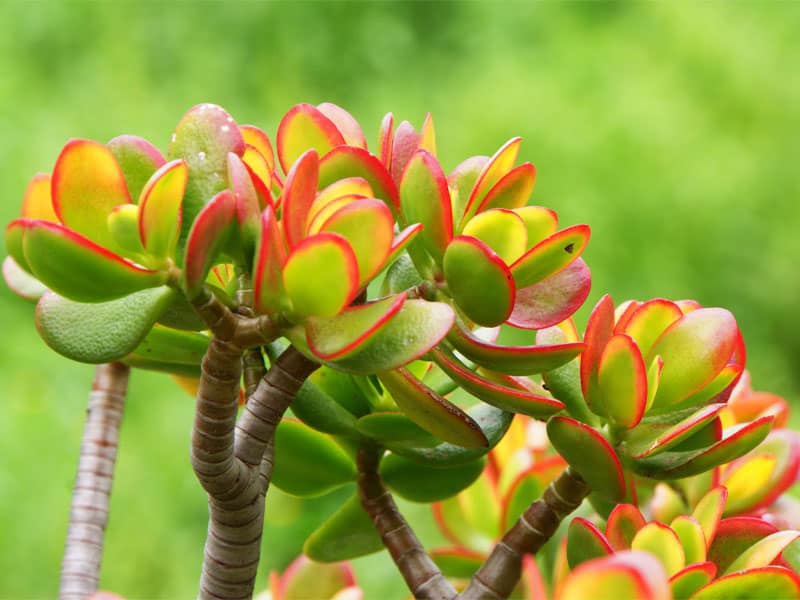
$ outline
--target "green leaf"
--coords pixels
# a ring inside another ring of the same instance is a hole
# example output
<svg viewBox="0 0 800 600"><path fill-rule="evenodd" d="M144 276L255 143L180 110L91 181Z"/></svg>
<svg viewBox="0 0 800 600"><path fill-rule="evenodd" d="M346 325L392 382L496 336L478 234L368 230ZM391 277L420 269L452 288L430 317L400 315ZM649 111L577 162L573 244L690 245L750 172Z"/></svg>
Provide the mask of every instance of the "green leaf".
<svg viewBox="0 0 800 600"><path fill-rule="evenodd" d="M110 140L107 145L119 165L124 176L131 199L135 200L139 198L141 191L154 172L166 162L160 151L144 138L132 135L121 135Z"/></svg>
<svg viewBox="0 0 800 600"><path fill-rule="evenodd" d="M303 384L293 400L291 407L293 414L307 425L321 432L336 435L351 435L357 433L355 416L336 401L311 379L307 379Z"/></svg>
<svg viewBox="0 0 800 600"><path fill-rule="evenodd" d="M729 574L736 571L753 569L764 567L772 563L776 559L787 546L800 537L800 532L792 530L787 530L774 533L758 541L741 554L726 570L724 574Z"/></svg>
<svg viewBox="0 0 800 600"><path fill-rule="evenodd" d="M481 566L485 559L485 555L462 548L442 549L437 548L430 551L431 557L444 576L448 578L452 578L469 580Z"/></svg>
<svg viewBox="0 0 800 600"><path fill-rule="evenodd" d="M536 171L533 165L529 163L525 163L507 172L487 193L478 209L479 214L494 208L519 209L525 206L534 188ZM528 247L539 241L529 237Z"/></svg>
<svg viewBox="0 0 800 600"><path fill-rule="evenodd" d="M608 541L600 530L591 522L581 517L576 517L569 524L567 536L567 558L570 568L575 569L580 563L610 555L613 551Z"/></svg>
<svg viewBox="0 0 800 600"><path fill-rule="evenodd" d="M686 515L679 515L669 525L678 537L684 550L687 564L698 563L702 562L706 560L707 543L703 531L701 524L693 517Z"/></svg>
<svg viewBox="0 0 800 600"><path fill-rule="evenodd" d="M617 504L611 512L607 520L606 529L606 535L612 548L617 551L626 550L630 549L632 541L636 534L646 523L645 519L638 507L631 504Z"/></svg>
<svg viewBox="0 0 800 600"><path fill-rule="evenodd" d="M448 442L467 448L484 447L488 446L488 442L478 424L459 408L431 390L405 369L401 368L393 371L384 371L379 374L380 381L391 395L401 410L418 425L433 435Z"/></svg>
<svg viewBox="0 0 800 600"><path fill-rule="evenodd" d="M357 423L357 428L360 433L383 444L390 443L394 446L423 447L432 447L440 444L441 440L435 437L419 426L401 412L376 412L360 418Z"/></svg>
<svg viewBox="0 0 800 600"><path fill-rule="evenodd" d="M555 416L550 419L547 425L548 435L553 445L559 453L589 485L593 490L614 501L624 499L626 486L621 464L611 445L595 430L569 417Z"/></svg>
<svg viewBox="0 0 800 600"><path fill-rule="evenodd" d="M26 259L34 275L45 285L59 294L79 302L101 302L121 297L137 291L162 285L166 281L167 273L142 268L105 249L86 238L58 224L42 221L30 221L22 239Z"/></svg>
<svg viewBox="0 0 800 600"><path fill-rule="evenodd" d="M647 552L635 551L624 551L584 563L570 573L559 589L558 600L585 600L591 598L606 599L669 600L670 591L664 570L657 558Z"/></svg>
<svg viewBox="0 0 800 600"><path fill-rule="evenodd" d="M505 530L510 529L521 515L525 512L532 502L536 501L542 494L542 487L535 473L520 474L515 481L511 483L504 499L503 514L502 523Z"/></svg>
<svg viewBox="0 0 800 600"><path fill-rule="evenodd" d="M199 372L201 361L207 350L210 340L209 336L202 333L182 331L166 327L156 324L148 333L139 345L133 350L134 360L145 360L164 364L166 368L169 364L180 365L189 365L193 367Z"/></svg>
<svg viewBox="0 0 800 600"><path fill-rule="evenodd" d="M459 187L459 194L469 194L464 213L459 225L459 231L477 213L480 207L484 204L483 200L489 192L513 167L518 155L521 138L517 137L511 139L498 150L487 162L483 162L482 169L470 191ZM466 170L463 166L459 166L462 170Z"/></svg>
<svg viewBox="0 0 800 600"><path fill-rule="evenodd" d="M97 364L118 360L133 351L140 344L164 310L170 305L177 295L172 289L164 286L141 291L112 301L91 304L75 302L49 291L44 294L37 305L36 324L40 335L47 345L60 354L76 361Z"/></svg>
<svg viewBox="0 0 800 600"><path fill-rule="evenodd" d="M318 188L319 176L319 161L318 154L313 150L308 150L298 157L289 170L281 197L282 221L285 237L288 246L291 250L306 237L308 216Z"/></svg>
<svg viewBox="0 0 800 600"><path fill-rule="evenodd" d="M800 577L791 571L780 566L769 566L758 569L731 574L716 580L701 589L691 597L691 600L787 600L800 598Z"/></svg>
<svg viewBox="0 0 800 600"><path fill-rule="evenodd" d="M399 193L391 176L379 159L362 148L351 146L338 146L323 156L320 161L319 182L320 190L336 181L350 177L360 177L368 182L374 193L374 197L383 200L392 210L396 216L399 212Z"/></svg>
<svg viewBox="0 0 800 600"><path fill-rule="evenodd" d="M654 299L643 303L631 312L624 324L622 332L632 337L635 341L643 356L648 356L655 342L668 327L684 315L679 306L673 302L662 299Z"/></svg>
<svg viewBox="0 0 800 600"><path fill-rule="evenodd" d="M687 600L692 594L712 580L716 574L716 567L713 563L707 562L700 562L702 563L691 564L674 575L670 580L670 585L672 593L672 597L676 600Z"/></svg>
<svg viewBox="0 0 800 600"><path fill-rule="evenodd" d="M401 497L416 502L428 503L451 497L467 487L479 477L485 465L485 459L481 458L475 461L454 467L442 467L424 466L393 454L388 454L380 463L380 475L385 484Z"/></svg>
<svg viewBox="0 0 800 600"><path fill-rule="evenodd" d="M285 419L278 425L275 435L275 461L272 477L272 483L285 492L296 496L309 497L318 496L356 479L356 470L353 461L331 438L299 422Z"/></svg>
<svg viewBox="0 0 800 600"><path fill-rule="evenodd" d="M600 415L606 417L612 422L626 428L635 427L643 417L647 398L647 374L641 353L633 340L628 335L618 334L611 337L604 349L599 361L597 389L600 401L592 407L595 412L601 410Z"/></svg>
<svg viewBox="0 0 800 600"><path fill-rule="evenodd" d="M349 499L315 531L309 536L304 545L303 551L310 559L322 562L333 562L352 559L379 551L384 549L383 543L376 531L371 519L363 509L357 493Z"/></svg>
<svg viewBox="0 0 800 600"><path fill-rule="evenodd" d="M188 177L188 168L184 160L176 160L166 164L155 173L143 189L139 209L139 230L141 242L148 253L159 259L173 258L181 227L181 208Z"/></svg>
<svg viewBox="0 0 800 600"><path fill-rule="evenodd" d="M686 561L684 550L676 533L669 527L661 523L654 521L649 523L637 532L632 541L631 546L632 550L640 550L649 552L659 558L667 573L670 577L685 567Z"/></svg>
<svg viewBox="0 0 800 600"><path fill-rule="evenodd" d="M645 417L636 428L625 434L624 452L634 458L645 458L656 455L670 449L691 437L700 429L704 427L717 418L719 413L726 405L719 403L708 405L697 410L693 408L682 411L678 411L665 415L653 417Z"/></svg>
<svg viewBox="0 0 800 600"><path fill-rule="evenodd" d="M751 547L760 541L778 532L777 526L757 517L740 516L723 519L716 524L716 533L708 548L708 559L716 565L719 573L728 571L729 566ZM717 513L722 514L722 506Z"/></svg>
<svg viewBox="0 0 800 600"><path fill-rule="evenodd" d="M324 366L313 372L309 379L326 394L349 412L357 417L363 416L371 411L371 400L377 398L377 390L368 396L364 393L364 389L357 385L355 376Z"/></svg>
<svg viewBox="0 0 800 600"><path fill-rule="evenodd" d="M338 146L345 144L345 140L336 125L317 108L309 104L303 103L295 106L286 113L279 125L276 138L277 154L282 167L286 173L300 155L309 149L314 149L319 156L323 155Z"/></svg>
<svg viewBox="0 0 800 600"><path fill-rule="evenodd" d="M521 289L535 284L559 272L580 257L589 241L590 231L588 225L576 225L559 231L540 242L514 261L510 266L516 285Z"/></svg>
<svg viewBox="0 0 800 600"><path fill-rule="evenodd" d="M507 266L491 248L476 238L465 236L456 236L449 245L443 259L443 267L449 290L458 305L470 319L483 326L495 326L504 322L509 316L513 307L515 294L514 280Z"/></svg>

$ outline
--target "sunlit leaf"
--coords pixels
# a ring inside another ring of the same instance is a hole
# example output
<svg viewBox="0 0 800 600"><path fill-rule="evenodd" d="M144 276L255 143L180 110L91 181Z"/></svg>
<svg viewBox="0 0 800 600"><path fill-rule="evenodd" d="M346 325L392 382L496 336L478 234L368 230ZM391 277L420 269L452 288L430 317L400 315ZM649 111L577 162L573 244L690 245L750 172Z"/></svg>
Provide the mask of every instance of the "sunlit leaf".
<svg viewBox="0 0 800 600"><path fill-rule="evenodd" d="M188 177L188 168L183 160L174 160L160 168L150 179L143 189L139 206L139 231L142 244L148 253L158 258L173 257L181 226L181 207Z"/></svg>
<svg viewBox="0 0 800 600"><path fill-rule="evenodd" d="M292 164L304 153L310 149L315 151L320 157L334 148L345 143L344 138L335 124L318 109L312 105L303 103L295 106L286 113L279 125L276 138L277 154L284 172L288 172Z"/></svg>
<svg viewBox="0 0 800 600"><path fill-rule="evenodd" d="M218 259L230 236L235 216L235 198L230 190L223 190L204 206L196 218L187 239L185 254L184 283L187 296L191 298L199 292L211 268Z"/></svg>
<svg viewBox="0 0 800 600"><path fill-rule="evenodd" d="M129 194L132 200L138 199L143 188L154 172L160 168L166 162L161 152L147 140L138 136L130 135L121 135L110 140L107 145L119 165L124 176Z"/></svg>

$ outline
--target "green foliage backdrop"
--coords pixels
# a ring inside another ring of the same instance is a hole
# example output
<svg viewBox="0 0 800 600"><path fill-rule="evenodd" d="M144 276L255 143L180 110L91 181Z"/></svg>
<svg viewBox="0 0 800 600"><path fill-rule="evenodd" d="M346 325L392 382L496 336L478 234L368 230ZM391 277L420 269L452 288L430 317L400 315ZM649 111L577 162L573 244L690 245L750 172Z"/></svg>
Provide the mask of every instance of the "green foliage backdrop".
<svg viewBox="0 0 800 600"><path fill-rule="evenodd" d="M434 113L442 162L448 169L470 154L490 154L510 136L523 135L522 159L534 161L540 174L533 200L557 210L564 224L589 222L594 234L585 256L595 275L590 307L606 289L619 301L628 297L687 297L733 309L745 334L755 386L800 398L800 325L795 313L800 295L800 201L800 81L796 71L800 58L800 2L689 3L597 2L430 3L290 2L256 3L22 3L0 3L0 161L4 199L0 211L3 223L16 216L24 187L33 172L50 170L61 146L69 136L105 141L120 133L139 133L164 148L175 123L188 107L205 100L223 105L239 120L272 129L293 103L333 101L353 112L374 140L381 115L388 110L419 125L428 109ZM0 288L0 379L4 389L0 415L0 597L53 597L91 368L72 364L50 352L34 333L32 308ZM131 598L191 597L195 590L206 524L205 501L188 463L192 402L170 379L135 372L123 428L102 584ZM260 588L269 568L283 568L337 498L305 502L272 494ZM403 597L402 583L381 555L356 562L369 597ZM422 539L438 543L423 506L410 511L423 519Z"/></svg>

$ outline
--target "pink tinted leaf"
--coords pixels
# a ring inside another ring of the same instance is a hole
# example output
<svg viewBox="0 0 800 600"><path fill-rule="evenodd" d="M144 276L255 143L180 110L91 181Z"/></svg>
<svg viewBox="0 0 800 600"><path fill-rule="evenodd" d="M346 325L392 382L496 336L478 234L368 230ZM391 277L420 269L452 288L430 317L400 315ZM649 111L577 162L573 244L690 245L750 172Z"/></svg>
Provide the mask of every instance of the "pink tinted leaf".
<svg viewBox="0 0 800 600"><path fill-rule="evenodd" d="M2 269L3 278L10 290L18 296L29 301L36 302L48 288L30 274L21 268L18 264L10 255L3 260Z"/></svg>
<svg viewBox="0 0 800 600"><path fill-rule="evenodd" d="M407 121L402 121L398 126L393 135L391 157L391 166L390 171L395 182L399 185L401 177L411 157L419 148L420 137L413 126Z"/></svg>
<svg viewBox="0 0 800 600"><path fill-rule="evenodd" d="M240 239L244 247L244 253L248 258L252 256L257 243L260 230L261 210L261 204L251 172L241 158L232 153L228 153L228 177L230 188L234 195L236 210L236 217L238 224Z"/></svg>
<svg viewBox="0 0 800 600"><path fill-rule="evenodd" d="M570 573L564 581L557 589L555 600L585 600L589 598L628 598L640 600L668 600L672 597L664 569L656 557L647 552L635 551L625 551L584 563Z"/></svg>
<svg viewBox="0 0 800 600"><path fill-rule="evenodd" d="M143 189L139 206L139 233L142 244L149 254L158 258L173 257L181 227L181 206L188 178L188 168L185 161L179 159L163 165L150 179Z"/></svg>
<svg viewBox="0 0 800 600"><path fill-rule="evenodd" d="M445 251L453 236L451 203L446 178L438 162L433 155L424 150L419 150L412 156L402 176L399 188L401 211L405 224L422 223L424 227L419 238L425 248L437 263L441 263Z"/></svg>
<svg viewBox="0 0 800 600"><path fill-rule="evenodd" d="M581 357L580 371L582 391L587 402L591 403L591 397L596 394L597 376L601 356L604 349L613 334L614 326L614 305L611 296L606 294L597 303L589 317L584 337L586 348Z"/></svg>
<svg viewBox="0 0 800 600"><path fill-rule="evenodd" d="M307 153L310 149L316 151L318 156L322 156L338 146L345 144L344 138L335 124L318 109L312 105L303 103L295 106L286 113L279 125L276 138L277 153L281 166L286 173L302 154Z"/></svg>
<svg viewBox="0 0 800 600"><path fill-rule="evenodd" d="M564 269L535 284L517 290L512 311L507 320L508 324L521 329L543 329L558 324L571 316L583 304L589 293L591 286L591 273L585 262L579 258Z"/></svg>
<svg viewBox="0 0 800 600"><path fill-rule="evenodd" d="M205 205L194 221L186 243L184 276L184 285L187 297L192 298L200 291L212 266L217 262L223 249L228 241L235 216L235 198L229 190L222 190L209 203Z"/></svg>
<svg viewBox="0 0 800 600"><path fill-rule="evenodd" d="M389 169L391 165L393 140L394 135L393 128L393 117L392 113L387 113L383 118L380 125L378 143L380 160L385 167Z"/></svg>
<svg viewBox="0 0 800 600"><path fill-rule="evenodd" d="M282 195L282 221L287 243L290 249L298 245L306 234L307 218L317 190L319 179L319 163L318 156L315 150L308 150L295 161L288 173Z"/></svg>
<svg viewBox="0 0 800 600"><path fill-rule="evenodd" d="M261 223L261 233L255 255L255 263L253 269L253 280L255 299L255 308L260 313L274 315L282 310L284 294L283 283L283 269L286 259L286 253L281 236L279 224L272 207L268 207L262 212Z"/></svg>
<svg viewBox="0 0 800 600"><path fill-rule="evenodd" d="M325 102L317 105L317 109L335 124L337 128L343 137L346 144L352 146L356 146L367 149L367 143L361 127L355 118L347 111L339 106L332 103Z"/></svg>
<svg viewBox="0 0 800 600"><path fill-rule="evenodd" d="M125 178L129 194L132 200L138 199L146 183L155 171L165 164L165 160L161 152L147 140L138 136L130 135L121 135L110 140L107 145L111 151L120 167Z"/></svg>
<svg viewBox="0 0 800 600"><path fill-rule="evenodd" d="M625 495L626 485L620 461L612 447L605 438L592 428L574 419L563 416L555 416L550 419L547 426L548 436L558 452L589 485L595 491L613 501L621 500Z"/></svg>
<svg viewBox="0 0 800 600"><path fill-rule="evenodd" d="M630 504L617 504L609 515L606 526L606 535L612 548L617 551L626 550L630 549L632 541L635 535L646 523L646 521L640 510L634 505Z"/></svg>
<svg viewBox="0 0 800 600"><path fill-rule="evenodd" d="M124 176L114 156L107 146L88 140L72 139L63 149L57 160L52 177L52 191L53 207L61 222L71 229L103 246L113 247L113 241L106 225L108 216L115 206L131 202Z"/></svg>
<svg viewBox="0 0 800 600"><path fill-rule="evenodd" d="M778 528L762 519L748 516L738 516L724 519L718 522L715 536L709 546L708 553L708 560L713 562L717 567L720 573L726 572L736 559L749 548L760 541L778 532ZM718 514L722 514L721 507Z"/></svg>

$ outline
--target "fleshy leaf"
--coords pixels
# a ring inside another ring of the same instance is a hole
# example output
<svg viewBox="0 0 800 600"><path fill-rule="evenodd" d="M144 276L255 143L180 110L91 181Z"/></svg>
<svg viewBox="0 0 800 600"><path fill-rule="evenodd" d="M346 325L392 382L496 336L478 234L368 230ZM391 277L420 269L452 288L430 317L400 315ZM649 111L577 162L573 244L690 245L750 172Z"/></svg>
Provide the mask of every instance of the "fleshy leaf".
<svg viewBox="0 0 800 600"><path fill-rule="evenodd" d="M402 176L399 188L401 211L405 224L423 223L423 229L418 238L427 252L440 264L445 251L453 236L453 220L450 196L446 178L438 162L433 155L424 150L418 150L411 158Z"/></svg>
<svg viewBox="0 0 800 600"><path fill-rule="evenodd" d="M392 371L380 372L379 379L403 412L421 427L435 436L446 441L466 448L485 447L489 445L479 425L461 409L437 394L418 380L407 369L402 368Z"/></svg>
<svg viewBox="0 0 800 600"><path fill-rule="evenodd" d="M125 180L119 165L107 146L88 140L73 139L65 145L56 162L52 178L52 191L53 207L61 222L68 227L102 246L114 247L106 222L109 214L115 206L131 202Z"/></svg>
<svg viewBox="0 0 800 600"><path fill-rule="evenodd" d="M124 176L131 199L138 199L143 188L154 172L165 164L165 159L159 150L144 138L132 135L121 135L110 140L107 145L119 165Z"/></svg>
<svg viewBox="0 0 800 600"><path fill-rule="evenodd" d="M262 213L261 222L261 233L255 255L256 259L253 269L253 280L255 299L255 307L259 313L273 315L279 312L283 307L284 292L283 287L283 269L286 259L286 254L278 222L272 207L267 206Z"/></svg>
<svg viewBox="0 0 800 600"><path fill-rule="evenodd" d="M131 354L124 357L126 362L134 359L150 361L164 365L164 371L173 366L177 370L182 366L193 367L199 375L201 361L207 350L210 340L209 336L203 333L182 331L155 324Z"/></svg>
<svg viewBox="0 0 800 600"><path fill-rule="evenodd" d="M358 122L349 112L337 105L329 102L325 102L317 105L317 109L330 120L334 123L344 139L344 143L351 146L356 146L366 148L367 144L364 134Z"/></svg>
<svg viewBox="0 0 800 600"><path fill-rule="evenodd" d="M188 177L188 168L184 160L176 160L164 165L152 176L143 189L139 206L139 231L142 244L149 254L161 259L173 257L181 226L181 206Z"/></svg>
<svg viewBox="0 0 800 600"><path fill-rule="evenodd" d="M348 600L349 597L338 596L337 592L342 591L355 584L353 571L348 563L330 564L321 564L310 560L305 556L301 555L288 566L276 586L270 585L271 599L280 600L299 600L310 598L329 600ZM349 600L357 600L351 597Z"/></svg>
<svg viewBox="0 0 800 600"><path fill-rule="evenodd" d="M283 284L287 294L292 303L292 312L297 318L302 319L308 316L332 316L337 314L350 304L358 292L359 273L356 258L348 242L341 235L330 233L321 233L303 240L295 246L286 261L283 271Z"/></svg>
<svg viewBox="0 0 800 600"><path fill-rule="evenodd" d="M191 299L199 292L211 268L218 260L223 249L228 242L235 216L235 198L230 190L223 190L204 206L196 218L189 234L186 244L184 276L184 283L187 296Z"/></svg>
<svg viewBox="0 0 800 600"><path fill-rule="evenodd" d="M392 112L385 114L380 125L378 138L379 156L381 161L386 168L390 168L392 156L393 136L393 126L394 120Z"/></svg>
<svg viewBox="0 0 800 600"><path fill-rule="evenodd" d="M392 441L384 440L384 444L393 452L420 464L446 467L466 464L484 455L498 443L512 422L513 414L485 404L479 403L467 411L468 415L478 424L489 443L487 447L471 448L466 448L446 442L430 448L424 447L410 448L402 444L396 444Z"/></svg>
<svg viewBox="0 0 800 600"><path fill-rule="evenodd" d="M23 299L36 302L48 288L44 285L26 271L19 266L12 256L8 256L3 260L2 269L3 278L10 290Z"/></svg>
<svg viewBox="0 0 800 600"><path fill-rule="evenodd" d="M643 356L648 356L652 346L665 329L677 320L683 316L679 307L671 301L660 299L655 299L643 303L631 311L630 315L625 318L624 327L617 326L616 333L625 333L634 339Z"/></svg>
<svg viewBox="0 0 800 600"><path fill-rule="evenodd" d="M800 576L785 568L777 566L768 566L763 568L730 574L711 582L691 596L691 600L731 600L735 599L760 600L787 600L800 598Z"/></svg>
<svg viewBox="0 0 800 600"><path fill-rule="evenodd" d="M399 213L399 194L394 182L386 169L379 159L364 149L352 146L338 146L320 159L319 186L323 188L338 180L350 177L361 177L369 183L373 190L374 196L386 202L395 214Z"/></svg>
<svg viewBox="0 0 800 600"><path fill-rule="evenodd" d="M715 538L718 526L721 518L728 494L727 488L721 486L717 486L708 491L698 502L692 514L692 515L701 525L707 546L710 547Z"/></svg>
<svg viewBox="0 0 800 600"><path fill-rule="evenodd" d="M513 307L515 292L514 280L508 268L499 256L485 244L475 238L466 236L457 236L449 245L443 259L444 274L453 297L458 305L470 319L483 326L494 326L503 323L509 316Z"/></svg>
<svg viewBox="0 0 800 600"><path fill-rule="evenodd" d="M521 288L533 285L560 271L566 267L580 256L588 243L590 235L590 228L585 225L575 225L555 233L538 244L517 259L510 267L516 283Z"/></svg>
<svg viewBox="0 0 800 600"><path fill-rule="evenodd" d="M631 549L646 551L658 557L661 563L665 568L668 576L672 576L685 567L686 559L682 545L676 533L666 525L654 521L646 525L636 533L631 544Z"/></svg>
<svg viewBox="0 0 800 600"><path fill-rule="evenodd" d="M320 433L297 421L283 419L279 424L275 433L275 462L272 475L272 483L282 490L290 494L305 497L318 496L356 479L356 470L353 461L330 437Z"/></svg>
<svg viewBox="0 0 800 600"><path fill-rule="evenodd" d="M313 560L324 562L334 562L351 559L383 550L384 546L370 518L362 507L359 495L357 493L352 496L316 530L309 536L304 545L303 550L304 554Z"/></svg>
<svg viewBox="0 0 800 600"><path fill-rule="evenodd" d="M324 366L315 371L309 378L312 382L331 398L352 414L359 417L369 413L373 404L373 400L377 395L377 390L369 394L370 390L358 385L356 378L352 375Z"/></svg>
<svg viewBox="0 0 800 600"><path fill-rule="evenodd" d="M345 144L345 140L336 125L317 108L309 104L302 103L295 106L286 113L279 125L276 138L277 154L282 167L285 173L305 151L310 149L315 150L318 155L322 156L338 146Z"/></svg>
<svg viewBox="0 0 800 600"><path fill-rule="evenodd" d="M588 598L607 599L667 600L672 598L664 569L657 558L646 552L636 551L625 551L582 564L568 575L558 590L554 600L584 600Z"/></svg>
<svg viewBox="0 0 800 600"><path fill-rule="evenodd" d="M631 504L617 504L609 515L606 526L606 535L612 548L617 551L626 550L630 549L632 541L635 535L646 523L645 519L638 507Z"/></svg>
<svg viewBox="0 0 800 600"><path fill-rule="evenodd" d="M255 148L267 163L270 173L274 172L275 162L275 158L273 148L268 136L264 131L257 127L252 125L242 125L239 129L245 143ZM269 181L265 181L266 184L269 185Z"/></svg>
<svg viewBox="0 0 800 600"><path fill-rule="evenodd" d="M497 208L479 214L472 218L465 226L462 231L463 235L477 238L488 246L509 266L525 253L527 245L527 232L524 222L515 212L507 209Z"/></svg>
<svg viewBox="0 0 800 600"><path fill-rule="evenodd" d="M390 321L401 309L406 300L406 294L402 293L378 301L353 307L334 317L308 317L306 324L306 337L309 348L315 355L324 360L333 360L344 357L353 352Z"/></svg>
<svg viewBox="0 0 800 600"><path fill-rule="evenodd" d="M527 233L527 241L528 247L532 248L549 237L556 233L558 225L558 218L556 212L551 209L539 206L525 206L514 209L514 212L521 217L526 227Z"/></svg>
<svg viewBox="0 0 800 600"><path fill-rule="evenodd" d="M767 566L775 560L787 546L800 537L800 532L792 530L787 530L774 533L760 540L751 546L741 554L729 565L724 574L729 574L736 571L754 569Z"/></svg>
<svg viewBox="0 0 800 600"><path fill-rule="evenodd" d="M641 353L633 340L625 334L618 334L611 337L604 349L599 362L597 385L598 395L602 400L599 407L596 402L591 408L596 412L602 410L601 416L607 416L610 421L627 428L635 427L643 417L647 396L647 375Z"/></svg>
<svg viewBox="0 0 800 600"><path fill-rule="evenodd" d="M389 442L395 446L400 445L411 447L430 447L438 445L441 441L420 427L401 412L375 412L360 418L357 423L357 428L360 433L379 442Z"/></svg>
<svg viewBox="0 0 800 600"><path fill-rule="evenodd" d="M670 584L673 598L677 600L682 600L687 599L697 590L710 582L716 576L716 566L710 562L702 562L689 565L671 577Z"/></svg>
<svg viewBox="0 0 800 600"><path fill-rule="evenodd" d="M614 332L614 305L611 296L607 294L600 299L591 312L587 325L584 337L585 349L581 356L580 370L581 386L587 404L591 407L597 392L597 375L600 359L604 349Z"/></svg>
<svg viewBox="0 0 800 600"><path fill-rule="evenodd" d="M398 495L410 501L429 503L453 496L470 485L481 474L486 460L482 458L475 461L461 465L447 468L424 466L397 455L389 454L381 460L380 471L381 479Z"/></svg>
<svg viewBox="0 0 800 600"><path fill-rule="evenodd" d="M665 417L653 418L646 417L637 428L627 435L625 449L626 453L635 458L646 458L668 450L686 440L717 417L726 404L718 403L703 407L698 410L689 409L685 411L677 412ZM690 414L681 419L686 412Z"/></svg>
<svg viewBox="0 0 800 600"><path fill-rule="evenodd" d="M526 390L514 388L488 380L463 366L453 355L438 349L433 350L431 354L437 365L444 371L447 376L472 395L487 403L507 411L524 414L537 418L545 418L564 409L564 404L557 400L545 396L532 393Z"/></svg>
<svg viewBox="0 0 800 600"><path fill-rule="evenodd" d="M177 295L175 291L165 286L137 292L111 301L87 304L69 300L53 292L45 292L37 305L36 316L36 325L40 335L47 345L60 354L74 361L97 364L118 360L133 351L141 343L156 321Z"/></svg>
<svg viewBox="0 0 800 600"><path fill-rule="evenodd" d="M711 381L725 366L734 350L737 341L738 329L733 315L726 310L718 308L703 308L689 313L673 323L655 342L646 361L657 355L664 359L664 366L651 411L664 411L679 408L683 400Z"/></svg>
<svg viewBox="0 0 800 600"><path fill-rule="evenodd" d="M478 209L478 213L495 208L517 209L525 206L534 188L536 173L535 167L529 163L524 163L510 171L499 180L486 195Z"/></svg>
<svg viewBox="0 0 800 600"><path fill-rule="evenodd" d="M512 312L507 320L508 324L521 329L543 329L557 324L568 318L583 304L589 293L591 285L591 276L590 271L583 259L579 258L560 271L535 284L517 290Z"/></svg>
<svg viewBox="0 0 800 600"><path fill-rule="evenodd" d="M470 193L458 231L476 214L486 195L502 177L506 175L513 167L518 155L521 138L517 137L510 140L499 149L485 165L479 175Z"/></svg>
<svg viewBox="0 0 800 600"><path fill-rule="evenodd" d="M413 126L407 121L401 121L393 135L392 144L390 172L395 181L399 183L403 173L414 152L419 149L420 136Z"/></svg>
<svg viewBox="0 0 800 600"><path fill-rule="evenodd" d="M227 172L230 188L234 195L236 207L236 214L239 231L239 238L244 256L249 260L253 257L259 239L261 228L260 224L262 208L256 185L258 179L254 179L252 173L240 157L232 153L228 153ZM266 206L272 205L270 193L264 188L261 193L266 195Z"/></svg>
<svg viewBox="0 0 800 600"><path fill-rule="evenodd" d="M108 216L107 222L109 231L114 240L116 246L128 257L140 262L151 263L144 257L145 249L140 239L139 224L140 206L133 204L124 204L114 208Z"/></svg>
<svg viewBox="0 0 800 600"><path fill-rule="evenodd" d="M548 435L553 445L578 474L585 479L593 490L613 501L618 501L625 497L626 484L620 461L610 444L595 430L569 417L557 416L550 419L547 426Z"/></svg>
<svg viewBox="0 0 800 600"><path fill-rule="evenodd" d="M703 531L701 524L693 517L686 515L680 515L673 520L670 524L671 529L676 533L684 550L687 564L698 563L702 562L706 560L707 543Z"/></svg>
<svg viewBox="0 0 800 600"><path fill-rule="evenodd" d="M468 359L488 369L511 375L529 375L549 371L566 363L575 358L584 348L583 343L568 343L548 345L524 346L503 346L485 342L470 332L461 322L457 321L455 326L449 332L447 338L456 350Z"/></svg>
<svg viewBox="0 0 800 600"><path fill-rule="evenodd" d="M79 302L100 302L117 298L143 289L160 286L166 281L166 273L142 268L111 252L69 229L55 223L39 221L29 223L24 233L23 244L25 257L34 275L45 285L59 294Z"/></svg>
<svg viewBox="0 0 800 600"><path fill-rule="evenodd" d="M245 144L240 130L232 117L222 108L216 105L206 103L194 106L182 118L175 129L169 149L168 159L183 158L188 166L189 174L182 207L181 249L185 243L188 234L201 210L220 192L227 187L227 156L229 151L241 157L245 149Z"/></svg>
<svg viewBox="0 0 800 600"><path fill-rule="evenodd" d="M567 535L567 558L569 566L573 569L586 561L610 555L613 551L609 542L598 528L591 522L581 517L576 517L570 522Z"/></svg>
<svg viewBox="0 0 800 600"><path fill-rule="evenodd" d="M316 194L319 178L319 162L317 153L313 150L309 150L301 155L292 165L288 173L282 195L282 221L288 247L293 248L301 242L306 234L306 224L308 215Z"/></svg>
<svg viewBox="0 0 800 600"><path fill-rule="evenodd" d="M292 402L291 408L294 415L307 425L321 432L336 435L351 435L356 433L356 417L337 402L324 390L311 379L307 379L303 384Z"/></svg>
<svg viewBox="0 0 800 600"><path fill-rule="evenodd" d="M49 174L41 173L37 173L30 181L24 193L21 210L21 217L26 218L58 222L58 218L53 207L51 192L51 178Z"/></svg>
<svg viewBox="0 0 800 600"><path fill-rule="evenodd" d="M394 219L387 205L378 199L364 199L351 202L339 209L327 219L321 227L321 231L326 231L340 234L349 241L357 259L359 274L359 286L366 284L380 271L392 248Z"/></svg>

